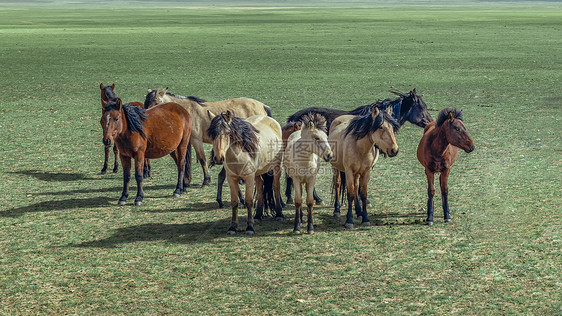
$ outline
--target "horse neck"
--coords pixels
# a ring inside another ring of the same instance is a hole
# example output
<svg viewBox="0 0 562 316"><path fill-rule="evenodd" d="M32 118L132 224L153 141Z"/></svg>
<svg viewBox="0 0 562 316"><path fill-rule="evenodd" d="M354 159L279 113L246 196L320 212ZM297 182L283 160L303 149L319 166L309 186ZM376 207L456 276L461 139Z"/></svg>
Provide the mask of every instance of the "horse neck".
<svg viewBox="0 0 562 316"><path fill-rule="evenodd" d="M207 135L207 131L210 125L210 119L205 108L198 103L194 101L188 99L170 95L166 93L167 100L169 100L164 102L175 102L183 106L188 112L192 118L192 133L191 137L202 138L204 143L212 143L212 139Z"/></svg>
<svg viewBox="0 0 562 316"><path fill-rule="evenodd" d="M434 136L431 142L431 149L433 153L438 153L439 155L443 155L443 154L447 149L448 145L450 144L447 139L445 127L445 125L441 125L441 126L435 129L434 132L435 130Z"/></svg>

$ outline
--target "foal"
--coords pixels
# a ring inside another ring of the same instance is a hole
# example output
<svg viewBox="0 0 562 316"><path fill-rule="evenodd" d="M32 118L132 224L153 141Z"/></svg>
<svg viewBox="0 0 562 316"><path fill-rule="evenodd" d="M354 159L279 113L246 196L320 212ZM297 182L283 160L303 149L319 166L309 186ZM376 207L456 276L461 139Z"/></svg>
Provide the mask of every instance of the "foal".
<svg viewBox="0 0 562 316"><path fill-rule="evenodd" d="M451 222L448 200L448 180L450 168L457 159L457 147L462 149L468 153L474 151L474 143L462 121L462 111L452 108L445 108L439 113L437 121L431 122L425 127L424 134L418 146L417 153L417 157L420 162L425 168L425 173L427 177L428 186L427 217L426 221L427 225L433 225L433 219L434 207L433 198L435 193L434 178L434 173L440 173L440 183L444 216L445 222Z"/></svg>

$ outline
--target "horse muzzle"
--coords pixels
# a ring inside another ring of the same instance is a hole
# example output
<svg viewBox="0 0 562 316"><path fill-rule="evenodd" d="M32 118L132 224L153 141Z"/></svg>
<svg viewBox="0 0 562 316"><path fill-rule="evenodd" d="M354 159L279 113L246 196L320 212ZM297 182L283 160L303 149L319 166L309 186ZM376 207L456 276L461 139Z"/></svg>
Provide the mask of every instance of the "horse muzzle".
<svg viewBox="0 0 562 316"><path fill-rule="evenodd" d="M399 149L393 150L395 149L391 149L389 153L388 154L389 157L393 157L397 156L397 155L399 151Z"/></svg>
<svg viewBox="0 0 562 316"><path fill-rule="evenodd" d="M103 138L102 141L105 146L110 146L111 144L111 139L109 138L105 139L107 138Z"/></svg>
<svg viewBox="0 0 562 316"><path fill-rule="evenodd" d="M324 156L324 160L327 162L331 161L334 157L333 153L331 153L329 154Z"/></svg>
<svg viewBox="0 0 562 316"><path fill-rule="evenodd" d="M476 146L472 145L467 149L465 149L466 154L467 153L471 153L475 148L475 147Z"/></svg>
<svg viewBox="0 0 562 316"><path fill-rule="evenodd" d="M221 157L219 158L215 156L214 158L213 156L213 159L214 163L218 165L222 165L224 161L224 157Z"/></svg>

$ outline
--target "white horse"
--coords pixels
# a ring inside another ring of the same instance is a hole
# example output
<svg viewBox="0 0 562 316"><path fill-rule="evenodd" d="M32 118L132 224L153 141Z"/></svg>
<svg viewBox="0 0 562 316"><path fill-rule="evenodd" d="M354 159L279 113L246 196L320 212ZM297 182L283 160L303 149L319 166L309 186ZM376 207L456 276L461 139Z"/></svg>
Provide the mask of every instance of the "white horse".
<svg viewBox="0 0 562 316"><path fill-rule="evenodd" d="M246 230L246 235L254 235L254 218L252 214L254 183L257 191L256 219L261 219L263 212L263 180L260 176L272 170L274 175L273 188L275 196L275 206L276 216L279 220L283 218L280 201L280 186L281 164L283 152L282 147L281 127L277 121L270 117L262 115L251 116L246 119L242 119L235 116L229 111L225 111L212 119L208 132L213 144L213 161L218 164L224 163L228 183L230 188L232 209L232 223L226 234L231 235L236 234L238 224L239 180L245 180L245 202L248 212L248 222Z"/></svg>
<svg viewBox="0 0 562 316"><path fill-rule="evenodd" d="M310 114L302 119L302 129L295 131L289 136L285 150L283 163L285 171L289 177L293 180L295 191L295 200L294 198L296 212L293 232L299 233L301 229L302 217L302 185L305 185L307 193L306 202L308 210L308 216L307 233L312 234L314 230L313 221L313 213L314 199L313 195L315 180L320 164L320 157L329 162L333 158L333 153L327 140L327 132L326 119L319 114Z"/></svg>

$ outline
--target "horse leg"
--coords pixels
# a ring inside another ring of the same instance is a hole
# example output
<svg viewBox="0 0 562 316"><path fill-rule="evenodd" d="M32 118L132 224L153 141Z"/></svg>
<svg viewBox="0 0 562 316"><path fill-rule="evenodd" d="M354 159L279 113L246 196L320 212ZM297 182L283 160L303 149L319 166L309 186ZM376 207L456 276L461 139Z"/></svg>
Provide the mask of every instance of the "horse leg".
<svg viewBox="0 0 562 316"><path fill-rule="evenodd" d="M259 221L260 220L265 216L263 216L264 204L264 181L260 175L256 175L255 177L255 181L256 193L257 197L256 212L254 218L254 219ZM246 190L248 190L248 187L246 183Z"/></svg>
<svg viewBox="0 0 562 316"><path fill-rule="evenodd" d="M145 159L144 164L143 172L143 176L145 179L151 177L151 170L150 161L149 159Z"/></svg>
<svg viewBox="0 0 562 316"><path fill-rule="evenodd" d="M187 145L186 154L186 158L184 177L185 177L184 184L184 189L185 189L191 186L190 185L192 178L191 168L192 158L191 160L192 152L191 139L190 139Z"/></svg>
<svg viewBox="0 0 562 316"><path fill-rule="evenodd" d="M362 204L362 225L366 226L370 226L370 221L368 217L367 210L367 188L370 177L370 171L366 171L360 178L359 189L359 194Z"/></svg>
<svg viewBox="0 0 562 316"><path fill-rule="evenodd" d="M313 197L317 205L321 205L323 201L318 195L315 187L314 186L313 193Z"/></svg>
<svg viewBox="0 0 562 316"><path fill-rule="evenodd" d="M348 210L346 217L346 219L345 228L350 229L352 229L354 225L353 222L353 213L352 211L353 207L353 203L356 199L357 192L357 188L355 186L355 181L353 173L350 169L349 171L346 172L346 180L345 178L347 188Z"/></svg>
<svg viewBox="0 0 562 316"><path fill-rule="evenodd" d="M273 184L273 188L275 196L275 204L276 220L280 221L284 221L284 216L282 212L281 200L281 196L280 189L281 189L280 180L282 172L280 163L274 167L273 171L274 175Z"/></svg>
<svg viewBox="0 0 562 316"><path fill-rule="evenodd" d="M285 191L286 201L287 204L291 204L293 203L292 192L293 181L292 178L287 175L286 176L286 187Z"/></svg>
<svg viewBox="0 0 562 316"><path fill-rule="evenodd" d="M263 180L263 209L267 211L268 209L270 214L273 214L274 208L273 185L273 176L271 173L267 172L267 173L261 175L261 179Z"/></svg>
<svg viewBox="0 0 562 316"><path fill-rule="evenodd" d="M246 235L251 236L255 235L254 222L254 218L252 212L253 201L254 187L254 180L262 177L258 176L249 176L244 179L246 188L245 191L245 203L247 210L247 222ZM258 202L260 198L260 196L258 193ZM261 201L263 205L263 200Z"/></svg>
<svg viewBox="0 0 562 316"><path fill-rule="evenodd" d="M109 155L110 145L106 146L104 146L104 163L101 172L101 174L105 174L107 172L108 164Z"/></svg>
<svg viewBox="0 0 562 316"><path fill-rule="evenodd" d="M113 173L117 173L118 171L118 165L119 167L118 158L118 149L115 143L114 144L113 148L114 158L114 162Z"/></svg>
<svg viewBox="0 0 562 316"><path fill-rule="evenodd" d="M302 185L299 180L293 180L294 184L294 188L295 194L294 198L295 212L294 228L293 232L296 233L300 233L301 231L302 215Z"/></svg>
<svg viewBox="0 0 562 316"><path fill-rule="evenodd" d="M340 210L341 206L340 201L340 195L339 193L341 185L341 179L339 170L333 168L333 172L334 196L334 201L335 199L334 205L334 209L333 216L335 217L339 217L341 216L341 212Z"/></svg>
<svg viewBox="0 0 562 316"><path fill-rule="evenodd" d="M362 222L363 220L363 210L361 200L358 192L359 190L359 175L354 176L354 189L356 190L355 197L355 201L354 199L355 205L354 207L355 211L357 220Z"/></svg>
<svg viewBox="0 0 562 316"><path fill-rule="evenodd" d="M131 162L131 157L120 156L121 161L123 168L123 189L122 194L118 202L119 205L125 205L128 197L129 187L130 176Z"/></svg>
<svg viewBox="0 0 562 316"><path fill-rule="evenodd" d="M183 185L183 175L182 178L179 178L180 172L179 168L178 171L178 181L176 187L176 188L173 193L173 196L177 198L179 198L181 196ZM179 167L180 169L179 155L177 151L174 151L170 153L170 155L173 159L178 169Z"/></svg>
<svg viewBox="0 0 562 316"><path fill-rule="evenodd" d="M143 179L144 157L144 151L141 151L136 155L135 160L135 177L137 185L137 195L135 199L135 205L139 207L142 203L144 196L143 188L142 185Z"/></svg>
<svg viewBox="0 0 562 316"><path fill-rule="evenodd" d="M222 201L222 191L224 182L226 178L226 171L224 167L223 167L218 175L217 186L217 190L216 201L218 202L219 206L219 208L223 208L224 206L223 202Z"/></svg>
<svg viewBox="0 0 562 316"><path fill-rule="evenodd" d="M205 155L202 144L198 142L193 144L196 154L196 156L203 170L204 175L204 179L202 185L203 186L208 186L210 182L210 177L208 167L207 167Z"/></svg>
<svg viewBox="0 0 562 316"><path fill-rule="evenodd" d="M237 192L239 191L238 179L230 175L227 179L230 189L231 193L231 197L232 213L231 225L227 232L227 235L234 235L237 233L238 219L238 204L239 206L238 196Z"/></svg>
<svg viewBox="0 0 562 316"><path fill-rule="evenodd" d="M314 230L313 215L313 208L315 200L314 195L314 181L310 181L306 183L307 197L306 201L307 203L308 212L307 223L307 230L308 234L313 234ZM302 215L302 211L301 209L301 213Z"/></svg>
<svg viewBox="0 0 562 316"><path fill-rule="evenodd" d="M448 178L450 169L445 169L447 170L442 171L440 175L440 184L442 199L442 203L444 215L444 220L447 224L451 222L451 218L450 213L448 202Z"/></svg>
<svg viewBox="0 0 562 316"><path fill-rule="evenodd" d="M427 211L427 215L426 224L429 225L433 225L433 219L434 207L433 198L435 193L434 180L434 173L433 173L426 169L425 173L426 173L428 185L428 190Z"/></svg>

